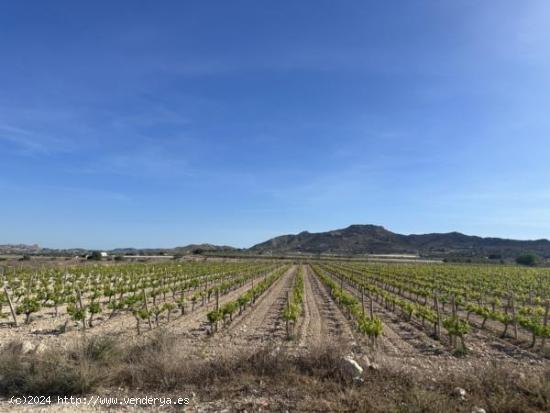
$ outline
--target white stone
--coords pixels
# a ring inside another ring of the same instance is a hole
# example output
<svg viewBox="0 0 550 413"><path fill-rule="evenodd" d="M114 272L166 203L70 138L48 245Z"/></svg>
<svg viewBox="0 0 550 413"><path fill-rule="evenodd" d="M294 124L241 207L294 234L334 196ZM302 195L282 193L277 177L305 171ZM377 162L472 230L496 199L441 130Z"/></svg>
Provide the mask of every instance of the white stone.
<svg viewBox="0 0 550 413"><path fill-rule="evenodd" d="M342 358L342 370L353 379L356 380L360 380L363 373L363 368L351 357L347 356Z"/></svg>
<svg viewBox="0 0 550 413"><path fill-rule="evenodd" d="M34 350L36 352L34 353L40 354L44 353L47 349L47 346L43 343L39 343Z"/></svg>
<svg viewBox="0 0 550 413"><path fill-rule="evenodd" d="M22 354L26 354L32 352L35 348L33 344L29 341L23 341L21 344L21 352Z"/></svg>
<svg viewBox="0 0 550 413"><path fill-rule="evenodd" d="M460 387L455 387L453 391L453 395L463 400L464 400L467 393L466 390Z"/></svg>

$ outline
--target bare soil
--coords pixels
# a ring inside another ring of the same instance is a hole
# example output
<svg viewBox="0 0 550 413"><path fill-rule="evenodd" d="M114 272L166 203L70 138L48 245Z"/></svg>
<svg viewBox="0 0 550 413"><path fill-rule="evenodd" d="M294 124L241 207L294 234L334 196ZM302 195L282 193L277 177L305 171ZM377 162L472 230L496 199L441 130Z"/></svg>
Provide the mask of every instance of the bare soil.
<svg viewBox="0 0 550 413"><path fill-rule="evenodd" d="M456 384L466 383L482 371L488 371L496 365L513 375L512 381L531 377L544 379L550 370L550 361L536 352L528 350L509 339L501 339L490 330L473 329L465 340L469 350L465 356L458 357L453 354L446 337L436 340L432 335L432 326L428 323L424 326L416 320L407 321L400 311L393 312L377 302L372 302L374 313L384 322L384 330L376 349L371 349L354 328L354 322L347 317L332 297L329 291L308 265L304 265L304 293L303 312L294 329L293 338L289 340L282 315L289 295L293 287L298 266L294 265L269 287L252 305L226 325L220 323L218 332L212 335L205 315L215 307L215 298L201 306L198 302L193 312L189 303L185 316L179 316L179 310L175 310L169 324L166 318L161 319L161 328L149 331L146 322L142 324L143 336L136 336L135 320L130 314L120 314L107 321L106 316L97 318L97 325L87 331L87 338L109 336L133 345L146 342L160 330L168 330L175 338L180 356L190 362L205 362L214 363L225 358L242 357L268 349L270 354L285 351L291 361L316 355L323 346L330 345L355 359L367 369L367 377L374 375L376 380L384 380L378 371L384 371L385 377L410 377L411 382L418 381L423 387L414 391L420 395L438 388L446 380L455 380ZM227 379L205 389L198 385L185 388L193 400L189 411L338 411L365 411L359 401L369 397L362 387L360 391L352 384L346 387L328 386L326 380L332 380L330 373L325 372L316 377L306 367L304 372L288 374L288 383L282 384L281 377L257 378L254 372L240 373L238 386ZM53 317L53 310L47 309L35 315L29 325L10 327L7 322L0 323L0 354L11 340L28 341L35 345L41 343L47 348L66 348L82 340L82 331L74 331L59 335L59 325L65 323L65 317ZM81 406L77 409L58 405L46 407L48 411L136 411L144 408L95 408ZM251 287L250 282L220 297L220 305L235 299ZM32 408L9 405L5 397L0 402L0 411L43 411L45 406ZM99 389L105 395L127 393L140 396L139 388L107 388ZM471 411L472 404L461 404L446 396L454 411ZM416 411L438 411L434 408L442 399L428 399L425 406ZM346 290L361 300L361 293L349 285L343 284ZM167 369L177 361L169 358L158 365ZM324 390L340 400L332 401L323 399ZM308 389L318 395L308 399ZM368 364L377 364L374 371L368 370ZM540 411L531 409L513 409L509 411ZM416 388L407 381L403 388ZM363 297L368 312L369 297ZM272 387L265 384L265 380L273 380ZM299 410L293 410L293 403L300 406ZM355 397L358 404L349 404ZM404 403L422 403L408 400ZM471 391L477 391L472 383Z"/></svg>
<svg viewBox="0 0 550 413"><path fill-rule="evenodd" d="M313 273L310 267L306 265L304 276L304 299L305 305L304 316L300 330L298 342L298 346L307 349L315 348L323 343L334 341L346 343L350 347L356 345L355 337L349 322L332 298L328 290Z"/></svg>

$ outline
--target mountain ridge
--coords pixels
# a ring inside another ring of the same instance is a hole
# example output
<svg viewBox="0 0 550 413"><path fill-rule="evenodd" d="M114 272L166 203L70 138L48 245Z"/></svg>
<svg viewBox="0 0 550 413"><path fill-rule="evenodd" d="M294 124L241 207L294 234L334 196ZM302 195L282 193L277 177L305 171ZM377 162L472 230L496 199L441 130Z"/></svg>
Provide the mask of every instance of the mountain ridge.
<svg viewBox="0 0 550 413"><path fill-rule="evenodd" d="M22 244L6 244L0 245L0 254L18 254L41 255L86 255L93 251L104 251L114 255L153 255L168 254L181 255L190 254L198 251L205 252L228 251L238 250L234 247L223 245L222 246L205 243L199 244L191 244L183 246L179 246L172 248L134 248L130 247L126 248L102 249L76 248L43 248L36 244L32 245Z"/></svg>
<svg viewBox="0 0 550 413"><path fill-rule="evenodd" d="M249 250L258 253L271 253L275 254L292 253L356 255L373 254L413 254L421 256L447 256L451 255L470 256L490 256L513 257L525 252L533 252L546 257L550 257L550 241L546 239L530 240L518 240L494 237L483 237L472 235L467 235L456 231L444 233L410 234L406 235L392 232L380 225L364 224L354 224L345 228L315 233L304 231L297 234L288 234L276 237L252 246Z"/></svg>
<svg viewBox="0 0 550 413"><path fill-rule="evenodd" d="M380 225L366 224L353 224L347 227L323 232L302 231L296 234L284 234L246 248L241 249L223 245L222 246L204 243L168 248L117 248L106 251L114 255L182 255L206 252L214 253L227 252L280 255L289 254L323 254L346 255L396 254L412 254L424 257L447 257L451 256L474 257L514 258L523 253L532 252L546 258L550 258L550 243L549 239L526 240L468 235L455 231L445 233L401 234L393 232ZM63 255L85 255L94 249L76 248L56 249L42 248L38 245L8 244L0 246L0 254Z"/></svg>

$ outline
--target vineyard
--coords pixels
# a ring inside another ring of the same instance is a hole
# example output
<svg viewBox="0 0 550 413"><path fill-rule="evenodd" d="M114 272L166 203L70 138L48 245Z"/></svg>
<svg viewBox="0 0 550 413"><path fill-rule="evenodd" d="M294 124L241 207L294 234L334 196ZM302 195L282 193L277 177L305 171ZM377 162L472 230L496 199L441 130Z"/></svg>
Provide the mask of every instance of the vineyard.
<svg viewBox="0 0 550 413"><path fill-rule="evenodd" d="M215 360L227 354L239 354L274 347L299 357L329 344L335 345L369 368L406 372L424 371L428 376L450 371L465 373L498 362L513 371L527 369L528 374L546 374L550 365L550 270L500 266L330 261L209 260L162 263L126 263L64 267L7 266L1 269L2 291L0 295L0 343L5 349L14 339L24 343L25 351L32 354L54 349L62 349L84 339L108 336L138 345L154 339L158 331L169 331L177 340L179 350L190 360Z"/></svg>
<svg viewBox="0 0 550 413"><path fill-rule="evenodd" d="M59 321L59 335L78 330L82 332L107 329L111 321L132 317L136 335L195 313L197 308L211 308L206 315L210 336L217 332L219 323L227 326L248 311L253 312L256 300L263 295L278 281L283 287L279 294L284 293L282 308L277 308L285 325L287 339L300 339L296 335L304 310L304 281L308 286L308 294L329 302L339 310L356 335L367 337L373 348L384 331L382 318L394 317L407 322L419 332L457 351L467 352L468 334L474 329L503 340L503 342L534 353L546 353L550 335L549 311L550 303L550 270L503 267L329 262L320 264L294 266L266 261L243 262L188 262L173 264L140 264L63 268L2 268L3 293L0 297L0 311L4 328L31 326L36 330L42 323L54 320ZM314 299L310 305L323 306Z"/></svg>

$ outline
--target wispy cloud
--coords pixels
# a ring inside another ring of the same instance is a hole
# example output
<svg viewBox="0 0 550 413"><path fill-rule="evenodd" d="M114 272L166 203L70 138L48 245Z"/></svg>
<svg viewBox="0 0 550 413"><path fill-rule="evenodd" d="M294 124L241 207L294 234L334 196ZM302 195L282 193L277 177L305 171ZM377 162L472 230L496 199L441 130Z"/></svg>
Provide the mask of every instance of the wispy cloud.
<svg viewBox="0 0 550 413"><path fill-rule="evenodd" d="M168 156L160 150L113 154L106 157L99 161L99 164L102 172L110 172L116 174L134 176L142 176L144 175L158 177L166 177L166 178L184 175L190 175L186 161L182 159L176 159Z"/></svg>
<svg viewBox="0 0 550 413"><path fill-rule="evenodd" d="M172 153L160 143L156 145L152 142L140 143L137 148L129 148L122 150L112 151L93 159L93 161L73 169L73 172L85 174L102 175L116 175L132 177L144 177L169 179L177 177L188 176L192 175L188 162L176 153Z"/></svg>
<svg viewBox="0 0 550 413"><path fill-rule="evenodd" d="M522 3L512 2L503 2L499 6L499 12L495 14L495 5L488 3L480 4L479 11L472 19L470 26L470 35L475 38L474 48L483 54L485 59L492 57L505 60L510 63L524 63L547 66L550 62L550 50L547 45L550 30L547 23L550 16L550 3L543 0L536 0Z"/></svg>
<svg viewBox="0 0 550 413"><path fill-rule="evenodd" d="M150 92L145 91L139 95L142 102L143 107L133 112L111 115L110 125L115 131L130 132L135 133L140 130L156 127L171 127L184 128L188 126L192 123L190 117L183 113L171 107L157 98L152 96Z"/></svg>
<svg viewBox="0 0 550 413"><path fill-rule="evenodd" d="M41 197L45 196L49 199L54 199L59 196L65 198L77 198L89 201L96 201L101 200L127 203L132 201L132 197L121 191L115 191L99 187L92 187L84 185L80 186L55 185L15 185L8 182L0 181L0 188L15 193L21 193L33 196Z"/></svg>
<svg viewBox="0 0 550 413"><path fill-rule="evenodd" d="M72 108L58 109L47 108L47 104L30 108L10 105L0 102L0 141L12 146L18 153L26 155L49 155L62 152L71 152L78 148L78 138L87 131L86 124L80 118L80 114Z"/></svg>
<svg viewBox="0 0 550 413"><path fill-rule="evenodd" d="M502 191L474 191L464 193L456 192L449 194L444 198L452 202L459 201L483 201L508 202L524 202L533 203L546 202L550 201L550 192L546 191L541 191L525 190L527 191L507 190L503 189Z"/></svg>
<svg viewBox="0 0 550 413"><path fill-rule="evenodd" d="M122 192L106 190L106 189L91 188L83 186L82 187L60 186L53 186L50 188L52 192L61 192L68 195L72 196L76 196L81 198L95 201L99 199L108 201L125 202L129 202L133 199L126 194Z"/></svg>
<svg viewBox="0 0 550 413"><path fill-rule="evenodd" d="M3 141L13 145L26 152L39 152L44 153L49 152L48 148L40 141L38 136L31 131L20 128L10 126L5 124L0 126L0 141Z"/></svg>

